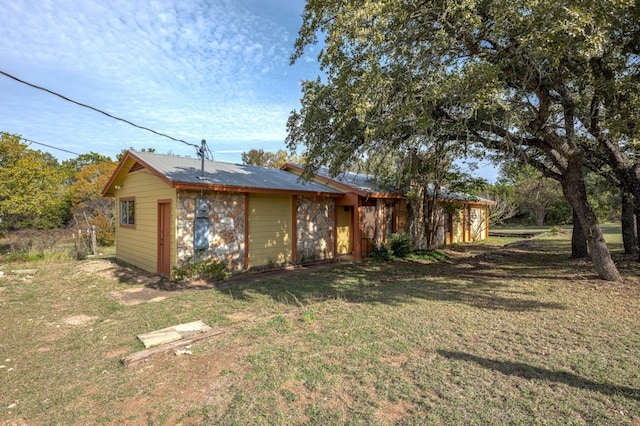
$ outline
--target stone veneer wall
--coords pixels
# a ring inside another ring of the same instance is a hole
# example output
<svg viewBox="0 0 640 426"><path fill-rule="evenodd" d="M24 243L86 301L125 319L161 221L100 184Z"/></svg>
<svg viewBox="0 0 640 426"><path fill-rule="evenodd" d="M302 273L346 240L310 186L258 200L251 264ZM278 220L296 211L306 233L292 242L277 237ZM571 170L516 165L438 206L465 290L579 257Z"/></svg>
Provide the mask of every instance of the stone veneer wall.
<svg viewBox="0 0 640 426"><path fill-rule="evenodd" d="M397 233L402 234L409 232L408 219L408 205L406 200L399 200L398 203L398 207L397 214L398 212L397 223Z"/></svg>
<svg viewBox="0 0 640 426"><path fill-rule="evenodd" d="M198 261L207 257L216 259L227 264L229 270L244 270L245 238L245 194L218 192L205 192L204 196L209 199L209 248L202 253L198 253ZM177 244L178 264L181 265L188 261L193 261L195 205L197 197L201 195L200 191L184 190L186 191L178 191L178 217Z"/></svg>
<svg viewBox="0 0 640 426"><path fill-rule="evenodd" d="M335 217L335 203L333 199L322 197L311 197L297 196L297 256L299 262L325 259L332 258L335 244L334 239Z"/></svg>

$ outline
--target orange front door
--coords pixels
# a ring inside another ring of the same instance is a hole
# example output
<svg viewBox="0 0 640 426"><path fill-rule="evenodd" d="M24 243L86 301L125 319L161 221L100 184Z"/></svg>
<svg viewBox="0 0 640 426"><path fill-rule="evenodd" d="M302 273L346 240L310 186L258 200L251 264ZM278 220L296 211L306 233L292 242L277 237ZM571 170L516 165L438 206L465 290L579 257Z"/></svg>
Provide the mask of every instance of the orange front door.
<svg viewBox="0 0 640 426"><path fill-rule="evenodd" d="M157 267L157 273L170 277L171 271L171 204L170 202L158 201L158 244Z"/></svg>

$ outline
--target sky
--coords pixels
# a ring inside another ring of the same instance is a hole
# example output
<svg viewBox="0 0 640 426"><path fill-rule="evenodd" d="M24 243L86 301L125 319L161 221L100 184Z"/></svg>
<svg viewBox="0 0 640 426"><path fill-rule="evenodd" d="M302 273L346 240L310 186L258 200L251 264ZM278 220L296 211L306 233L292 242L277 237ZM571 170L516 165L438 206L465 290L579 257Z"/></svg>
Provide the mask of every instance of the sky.
<svg viewBox="0 0 640 426"><path fill-rule="evenodd" d="M1 35L0 40L0 71L137 124L185 141L177 142L137 128L0 75L0 130L59 149L33 144L32 148L47 152L62 160L86 153L95 152L113 158L123 150L155 148L156 152L188 156L196 156L195 146L204 138L215 160L239 163L243 152L253 149L272 151L285 148L286 122L290 112L300 107L301 81L315 78L321 73L317 60L317 48L308 48L305 55L292 66L289 61L300 25L305 0L0 0Z"/></svg>

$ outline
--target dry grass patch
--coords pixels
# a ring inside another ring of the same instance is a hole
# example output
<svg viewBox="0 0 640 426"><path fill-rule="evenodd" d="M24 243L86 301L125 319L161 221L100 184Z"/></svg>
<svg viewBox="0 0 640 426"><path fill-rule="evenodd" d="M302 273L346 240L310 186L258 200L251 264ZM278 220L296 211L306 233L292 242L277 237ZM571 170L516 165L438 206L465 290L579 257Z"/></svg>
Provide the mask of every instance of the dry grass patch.
<svg viewBox="0 0 640 426"><path fill-rule="evenodd" d="M38 261L18 266L40 269L34 276L5 275L0 280L0 366L0 417L5 424L419 424L549 423L554 424L638 424L640 420L640 266L634 258L615 253L626 282L614 284L598 281L586 263L568 260L569 236L546 236L500 248L495 241L483 246L456 246L447 251L445 259L388 263L341 264L252 277L208 290L167 292L174 296L154 303L124 305L106 296L110 293L140 287L142 277L106 259L107 269L89 261ZM165 354L128 369L120 365L119 357L143 349L135 335L198 319L227 333L192 345L190 355Z"/></svg>

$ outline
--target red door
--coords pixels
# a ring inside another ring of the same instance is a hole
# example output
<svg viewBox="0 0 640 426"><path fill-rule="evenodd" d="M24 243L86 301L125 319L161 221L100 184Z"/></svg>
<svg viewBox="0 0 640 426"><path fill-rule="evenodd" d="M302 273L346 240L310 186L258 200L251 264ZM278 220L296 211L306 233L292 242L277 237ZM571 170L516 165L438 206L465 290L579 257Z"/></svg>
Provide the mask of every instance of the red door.
<svg viewBox="0 0 640 426"><path fill-rule="evenodd" d="M171 201L158 201L158 244L157 267L157 272L168 277L171 275L171 248L170 244L171 238Z"/></svg>

